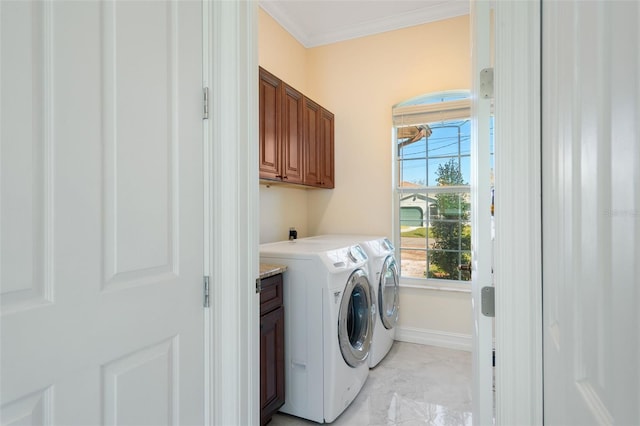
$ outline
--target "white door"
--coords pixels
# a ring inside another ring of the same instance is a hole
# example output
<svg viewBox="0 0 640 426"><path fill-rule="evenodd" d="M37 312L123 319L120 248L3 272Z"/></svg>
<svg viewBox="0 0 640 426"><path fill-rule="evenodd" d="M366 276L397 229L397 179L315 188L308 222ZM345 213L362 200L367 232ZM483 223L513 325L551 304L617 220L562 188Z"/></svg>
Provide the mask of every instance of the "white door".
<svg viewBox="0 0 640 426"><path fill-rule="evenodd" d="M640 131L640 3L631 1L575 1L548 1L543 4L543 113L542 117L543 169L543 295L544 337L544 418L547 425L578 425L599 424L637 425L640 417L640 317L638 308L640 301Z"/></svg>
<svg viewBox="0 0 640 426"><path fill-rule="evenodd" d="M199 1L0 1L1 255L1 383L0 420L3 425L203 424L203 319L202 296L203 246L202 72L202 7Z"/></svg>
<svg viewBox="0 0 640 426"><path fill-rule="evenodd" d="M486 425L493 424L493 365L492 361L493 341L493 318L484 314L482 310L482 289L492 287L492 252L493 248L491 238L491 178L493 167L490 153L491 105L493 94L482 95L480 77L484 70L492 68L491 13L490 2L483 0L471 1L472 37L473 42L472 49L473 86L472 97L472 177L471 181L472 207L472 299L474 324L473 333L473 425Z"/></svg>

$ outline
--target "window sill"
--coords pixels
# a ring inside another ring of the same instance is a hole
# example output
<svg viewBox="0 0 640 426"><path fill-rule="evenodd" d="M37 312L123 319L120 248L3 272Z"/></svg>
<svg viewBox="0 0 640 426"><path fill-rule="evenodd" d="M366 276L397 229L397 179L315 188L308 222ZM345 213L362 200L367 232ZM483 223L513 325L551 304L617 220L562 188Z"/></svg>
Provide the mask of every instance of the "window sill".
<svg viewBox="0 0 640 426"><path fill-rule="evenodd" d="M444 280L425 280L401 278L399 285L402 288L412 288L429 290L434 291L442 291L464 293L471 293L471 282L467 284L452 283Z"/></svg>

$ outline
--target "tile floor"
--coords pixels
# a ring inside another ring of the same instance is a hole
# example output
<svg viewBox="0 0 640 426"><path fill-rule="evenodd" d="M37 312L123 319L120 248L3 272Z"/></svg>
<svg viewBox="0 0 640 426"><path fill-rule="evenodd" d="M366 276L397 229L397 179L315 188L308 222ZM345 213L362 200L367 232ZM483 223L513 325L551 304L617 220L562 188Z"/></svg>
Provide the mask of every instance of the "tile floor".
<svg viewBox="0 0 640 426"><path fill-rule="evenodd" d="M400 342L395 342L391 350L382 362L370 371L367 381L354 401L332 424L348 426L373 425L400 425L404 426L423 425L472 425L472 377L471 352ZM289 415L277 413L268 426L314 425L315 423Z"/></svg>

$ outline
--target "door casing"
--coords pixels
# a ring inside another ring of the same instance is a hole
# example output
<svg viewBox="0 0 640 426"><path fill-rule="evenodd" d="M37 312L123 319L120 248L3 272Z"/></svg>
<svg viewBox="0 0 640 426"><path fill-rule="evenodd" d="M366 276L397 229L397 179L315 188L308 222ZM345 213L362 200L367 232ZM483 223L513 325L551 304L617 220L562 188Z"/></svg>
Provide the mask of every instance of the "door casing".
<svg viewBox="0 0 640 426"><path fill-rule="evenodd" d="M542 424L542 309L541 300L540 161L539 157L540 139L540 6L539 2L495 2L496 34L495 86L496 152L496 216L495 281L498 288L496 299L496 424ZM210 373L210 424L233 423L242 418L249 420L245 424L258 424L258 361L241 354L256 353L259 344L257 332L257 303L249 288L258 271L258 211L257 144L248 142L257 140L257 129L248 123L257 123L257 7L249 2L206 2L208 16L216 32L209 35L210 53L217 59L229 58L230 63L218 60L209 68L224 69L224 80L211 69L206 76L215 93L235 91L232 96L225 96L225 108L214 108L208 130L210 137L214 137L208 159L210 167L209 185L222 192L217 199L226 206L215 205L211 196L209 259L212 273L212 310L208 333L211 338L210 351L215 358ZM247 260L241 268L228 268L214 257L221 249ZM239 43L240 49L235 53L220 43L214 43L224 35ZM237 145L218 143L223 132L229 134L242 133ZM247 221L240 235L235 235L238 213ZM528 261L524 264L510 264L514 250ZM502 142L516 136L520 142L519 149ZM231 228L222 227L222 218L230 218ZM244 286L221 285L225 282L243 282ZM229 22L239 17L239 25L232 27ZM528 157L521 155L522 146L527 146ZM239 149L244 149L244 157L237 158ZM501 198L498 193L519 195ZM225 384L232 385L231 392L225 392ZM238 395L247 398L240 405ZM223 129L214 129L215 122Z"/></svg>
<svg viewBox="0 0 640 426"><path fill-rule="evenodd" d="M495 235L496 337L496 424L542 424L542 290L541 235L540 89L541 85L540 60L541 3L537 1L497 1L495 5L495 70L494 74L495 100Z"/></svg>
<svg viewBox="0 0 640 426"><path fill-rule="evenodd" d="M209 119L203 120L207 142L205 150L207 176L205 186L208 202L205 211L208 240L206 244L207 265L211 286L210 291L211 305L205 327L207 355L211 363L207 373L206 416L210 425L229 424L258 425L260 420L259 373L259 295L256 291L256 280L259 275L259 189L258 166L258 74L257 29L258 3L251 1L220 1L204 0L204 17L208 31L204 41L205 63L203 74L204 86L209 87Z"/></svg>

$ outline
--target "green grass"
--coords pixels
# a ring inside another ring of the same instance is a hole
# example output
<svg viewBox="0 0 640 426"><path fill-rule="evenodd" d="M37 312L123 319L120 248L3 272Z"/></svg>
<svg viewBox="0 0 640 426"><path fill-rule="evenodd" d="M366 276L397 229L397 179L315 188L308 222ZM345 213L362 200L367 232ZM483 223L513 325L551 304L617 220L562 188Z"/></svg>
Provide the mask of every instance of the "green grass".
<svg viewBox="0 0 640 426"><path fill-rule="evenodd" d="M429 237L433 237L431 228L430 230L429 228L428 232L426 227L420 227L415 229L407 231L401 232L401 236L404 237L420 238L424 238L427 236L427 232L429 233Z"/></svg>
<svg viewBox="0 0 640 426"><path fill-rule="evenodd" d="M433 238L433 233L431 228L427 228L423 227L419 227L411 230L405 231L401 231L401 237L425 238L427 233L429 234L429 238ZM470 238L471 231L471 227L468 225L463 225L462 236Z"/></svg>

